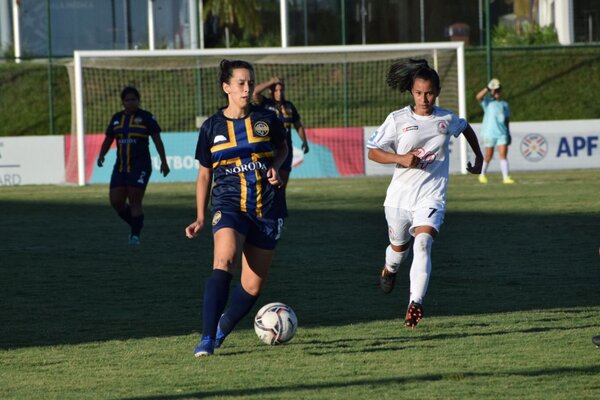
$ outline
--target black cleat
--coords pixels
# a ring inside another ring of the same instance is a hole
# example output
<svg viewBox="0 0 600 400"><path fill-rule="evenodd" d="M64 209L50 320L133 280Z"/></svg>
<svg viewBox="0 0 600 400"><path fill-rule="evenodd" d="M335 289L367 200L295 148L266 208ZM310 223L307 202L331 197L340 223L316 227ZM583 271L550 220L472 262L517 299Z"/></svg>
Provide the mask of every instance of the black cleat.
<svg viewBox="0 0 600 400"><path fill-rule="evenodd" d="M596 336L592 338L592 342L598 347L600 347L600 336Z"/></svg>
<svg viewBox="0 0 600 400"><path fill-rule="evenodd" d="M380 286L381 290L385 293L389 293L393 290L395 283L397 273L393 273L391 272L384 266L380 276Z"/></svg>
<svg viewBox="0 0 600 400"><path fill-rule="evenodd" d="M423 317L423 308L421 304L415 302L411 302L408 307L406 314L405 321L405 325L414 329Z"/></svg>

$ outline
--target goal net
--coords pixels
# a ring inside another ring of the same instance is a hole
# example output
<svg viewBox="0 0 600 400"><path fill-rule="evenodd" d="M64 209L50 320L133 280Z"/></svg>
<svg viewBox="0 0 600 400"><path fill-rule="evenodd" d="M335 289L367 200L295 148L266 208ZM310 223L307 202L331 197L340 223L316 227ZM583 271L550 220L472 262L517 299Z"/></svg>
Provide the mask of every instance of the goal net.
<svg viewBox="0 0 600 400"><path fill-rule="evenodd" d="M333 146L344 146L343 128L360 128L380 125L389 113L411 102L410 95L393 91L385 84L389 65L398 60L408 58L423 58L438 71L443 89L438 101L440 106L465 116L463 46L462 42L445 42L394 45L330 46L283 48L188 50L76 51L70 74L73 110L72 127L73 134L67 150L67 181L82 185L88 182L102 137L111 116L122 108L119 92L127 85L135 86L141 93L141 107L155 114L165 135L174 132L196 132L201 122L227 103L218 84L218 65L223 58L247 60L254 65L257 84L276 76L284 78L286 85L286 99L292 101L300 113L303 124L318 141L327 140L327 128L342 129Z"/></svg>

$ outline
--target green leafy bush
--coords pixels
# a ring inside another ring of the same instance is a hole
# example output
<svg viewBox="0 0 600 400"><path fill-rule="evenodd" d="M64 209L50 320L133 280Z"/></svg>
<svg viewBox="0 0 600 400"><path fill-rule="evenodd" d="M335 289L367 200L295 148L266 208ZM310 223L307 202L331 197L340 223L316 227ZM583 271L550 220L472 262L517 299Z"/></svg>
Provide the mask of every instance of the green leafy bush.
<svg viewBox="0 0 600 400"><path fill-rule="evenodd" d="M533 23L525 23L516 28L511 26L501 24L496 26L493 30L492 35L492 42L495 47L508 47L515 46L538 45L551 45L558 44L558 37L554 27L548 26L541 27L537 24Z"/></svg>

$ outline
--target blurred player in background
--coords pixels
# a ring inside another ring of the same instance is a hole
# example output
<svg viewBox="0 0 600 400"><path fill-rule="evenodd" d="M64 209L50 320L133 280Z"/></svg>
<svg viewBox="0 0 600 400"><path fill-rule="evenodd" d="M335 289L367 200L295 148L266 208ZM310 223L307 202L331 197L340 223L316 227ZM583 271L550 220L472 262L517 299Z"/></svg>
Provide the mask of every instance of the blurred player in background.
<svg viewBox="0 0 600 400"><path fill-rule="evenodd" d="M254 97L255 103L262 107L275 112L285 128L287 133L286 137L288 148L288 155L280 170L280 176L283 182L282 188L285 190L287 185L292 167L293 154L292 137L292 126L295 128L302 141L301 147L304 154L308 153L309 149L304 127L299 114L295 106L285 98L285 85L283 80L277 77L273 77L268 81L257 85L255 90ZM268 88L269 97L265 97L261 93Z"/></svg>
<svg viewBox="0 0 600 400"><path fill-rule="evenodd" d="M152 169L149 147L149 137L153 140L161 160L160 171L166 178L170 171L168 166L163 143L160 136L161 129L155 118L151 113L140 108L140 95L137 89L133 87L125 87L120 94L124 110L114 114L107 128L97 161L99 167L103 166L106 154L115 140L117 144L117 157L111 177L109 195L110 203L117 213L130 227L129 244L140 245L140 235L144 222L144 215L142 207L142 202Z"/></svg>
<svg viewBox="0 0 600 400"><path fill-rule="evenodd" d="M449 177L449 142L452 136L464 135L475 155L475 164L467 163L467 170L474 174L480 173L483 159L476 135L469 124L451 111L434 106L441 89L438 73L428 65L427 61L408 59L393 64L388 73L387 80L388 86L401 92L410 91L415 104L392 112L370 138L367 144L369 159L382 164L397 164L384 203L390 243L386 250L384 267L380 277L380 287L386 294L392 291L400 265L408 257L412 238L413 259L410 271L410 293L409 304L405 317L405 325L414 328L423 317L423 300L426 292L431 271L431 245L443 222L446 205L447 182Z"/></svg>
<svg viewBox="0 0 600 400"><path fill-rule="evenodd" d="M238 322L251 310L257 299L269 271L277 242L282 231L285 212L285 202L279 170L287 156L286 131L274 112L251 105L255 76L252 64L239 60L232 61L222 60L220 66L220 85L228 101L227 106L219 110L202 124L196 148L196 159L200 162L196 189L197 219L185 229L186 236L191 239L197 236L207 222L206 209L210 198L212 209L212 231L214 239L214 252L213 271L206 283L204 294L202 337L200 343L194 350L195 357L212 355ZM225 311L233 270L241 266L241 285L234 287L229 307Z"/></svg>
<svg viewBox="0 0 600 400"><path fill-rule="evenodd" d="M501 99L502 93L502 88L499 80L495 78L489 82L487 86L479 91L476 96L477 101L479 102L484 111L484 116L481 128L485 150L485 154L479 181L484 184L489 183L486 175L487 169L492 159L494 151L494 147L498 147L500 161L500 165L504 184L513 184L514 180L509 175L509 166L507 158L508 147L511 143L511 139L509 127L509 119L511 115L510 109L508 103Z"/></svg>

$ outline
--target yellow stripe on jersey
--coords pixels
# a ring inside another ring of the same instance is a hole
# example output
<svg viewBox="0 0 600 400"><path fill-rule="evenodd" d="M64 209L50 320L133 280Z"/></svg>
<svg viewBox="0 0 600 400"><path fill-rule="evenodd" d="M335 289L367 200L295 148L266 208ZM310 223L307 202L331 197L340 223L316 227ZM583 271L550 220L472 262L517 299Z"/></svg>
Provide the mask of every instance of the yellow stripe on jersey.
<svg viewBox="0 0 600 400"><path fill-rule="evenodd" d="M223 144L212 146L210 150L212 152L210 153L214 153L221 150L232 148L237 146L237 144L233 122L229 120L227 120L227 129L229 138L229 142Z"/></svg>
<svg viewBox="0 0 600 400"><path fill-rule="evenodd" d="M247 182L243 171L240 171L238 174L240 178L240 210L243 212L247 212ZM241 167L242 163L241 159L238 158L236 161L236 166Z"/></svg>
<svg viewBox="0 0 600 400"><path fill-rule="evenodd" d="M259 171L258 169L253 172L255 172L256 182L256 213L257 217L262 217L262 179ZM253 162L257 162L259 160L260 156L257 154L253 154L252 157Z"/></svg>
<svg viewBox="0 0 600 400"><path fill-rule="evenodd" d="M137 133L129 133L128 136L131 137L136 137L147 138L148 136L148 135Z"/></svg>
<svg viewBox="0 0 600 400"><path fill-rule="evenodd" d="M134 114L130 116L130 122L129 124L130 128L141 128L146 129L148 128L144 125L139 125L134 123L135 119L134 120L135 114ZM141 118L143 122L143 118L140 117Z"/></svg>
<svg viewBox="0 0 600 400"><path fill-rule="evenodd" d="M125 120L125 114L122 114L119 124L115 126L113 126L112 130L123 128Z"/></svg>
<svg viewBox="0 0 600 400"><path fill-rule="evenodd" d="M131 172L131 145L129 142L129 140L127 140L127 171L128 173Z"/></svg>
<svg viewBox="0 0 600 400"><path fill-rule="evenodd" d="M247 212L247 182L243 171L241 170L242 162L241 158L237 157L232 159L223 160L213 163L212 167L215 169L220 166L230 165L233 164L241 168L238 174L240 178L240 210L243 212Z"/></svg>
<svg viewBox="0 0 600 400"><path fill-rule="evenodd" d="M270 152L257 153L253 153L252 155L254 159L254 157L261 158L272 158L274 157L274 153L273 151L269 151Z"/></svg>

